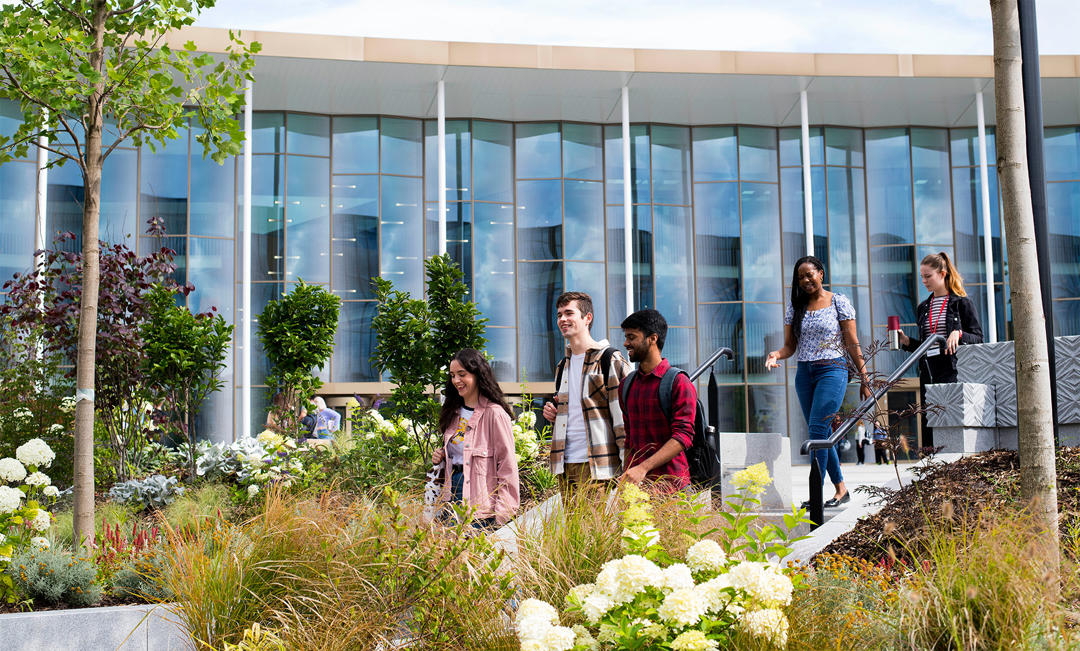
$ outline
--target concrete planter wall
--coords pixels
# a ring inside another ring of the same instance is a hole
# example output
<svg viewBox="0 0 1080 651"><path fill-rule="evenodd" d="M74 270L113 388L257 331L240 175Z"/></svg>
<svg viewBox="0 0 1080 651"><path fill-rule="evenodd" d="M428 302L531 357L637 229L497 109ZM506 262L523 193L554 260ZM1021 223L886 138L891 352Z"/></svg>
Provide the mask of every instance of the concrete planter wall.
<svg viewBox="0 0 1080 651"><path fill-rule="evenodd" d="M175 623L175 618L166 607L150 605L131 605L108 607L31 612L0 615L0 627L5 641L4 648L20 651L50 651L62 649L78 649L82 651L110 651L115 649L126 651L190 651L194 648L189 639Z"/></svg>

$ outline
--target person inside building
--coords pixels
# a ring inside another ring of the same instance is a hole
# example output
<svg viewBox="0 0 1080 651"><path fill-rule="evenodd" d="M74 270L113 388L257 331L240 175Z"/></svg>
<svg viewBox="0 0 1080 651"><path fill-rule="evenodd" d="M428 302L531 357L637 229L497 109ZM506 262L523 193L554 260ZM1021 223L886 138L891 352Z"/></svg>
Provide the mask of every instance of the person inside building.
<svg viewBox="0 0 1080 651"><path fill-rule="evenodd" d="M919 336L911 337L901 331L899 335L901 347L913 353L924 340L934 334L940 334L946 337L944 346L931 348L919 362L921 404L926 407L926 385L941 383L953 383L957 381L956 351L959 345L982 343L983 335L974 304L967 296L962 278L945 251L924 256L920 265L921 281L930 294L917 308L916 320ZM922 425L922 446L933 447L933 433L926 421L926 409L921 413Z"/></svg>
<svg viewBox="0 0 1080 651"><path fill-rule="evenodd" d="M330 439L340 428L340 424L341 416L336 410L328 408L324 399L320 396L316 396L313 400L316 407L315 412L315 425L313 434L315 438L324 439Z"/></svg>
<svg viewBox="0 0 1080 651"><path fill-rule="evenodd" d="M668 328L665 318L656 309L643 309L630 314L621 324L630 361L638 364L638 369L627 374L620 388L625 417L625 470L619 480L640 484L647 479L653 481L660 489L672 492L685 488L690 482L689 467L685 452L693 443L697 398L696 389L685 373L674 369L662 353ZM670 395L663 398L670 407L669 416L662 407L661 392L664 386L670 386ZM670 373L672 378L666 383L662 380Z"/></svg>
<svg viewBox="0 0 1080 651"><path fill-rule="evenodd" d="M483 354L473 349L461 349L450 362L439 421L439 429L443 434L443 445L434 451L432 461L435 465L447 460L441 497L442 502L462 504L471 510L473 526L480 528L500 526L513 518L519 506L519 479L512 428L512 411Z"/></svg>
<svg viewBox="0 0 1080 651"><path fill-rule="evenodd" d="M607 339L595 340L590 333L594 317L592 298L585 292L565 292L556 301L557 327L566 341L565 356L556 367L556 395L544 405L543 416L553 423L549 464L551 472L558 477L564 499L568 497L571 490L590 481L615 480L622 471L624 434L623 413L619 400L619 384L632 367L618 350L610 346Z"/></svg>
<svg viewBox="0 0 1080 651"><path fill-rule="evenodd" d="M864 400L872 394L857 335L854 308L847 296L824 290L824 266L817 257L807 256L798 260L794 266L790 298L784 317L784 346L767 354L765 369L778 368L779 361L797 354L796 392L808 426L809 438L814 440L830 438L832 420L839 411L844 398L849 376L848 360L861 381L861 396ZM826 507L835 507L850 501L841 470L836 446L823 450L815 450L813 460L822 470L822 483L826 472L834 485L834 496L825 502Z"/></svg>

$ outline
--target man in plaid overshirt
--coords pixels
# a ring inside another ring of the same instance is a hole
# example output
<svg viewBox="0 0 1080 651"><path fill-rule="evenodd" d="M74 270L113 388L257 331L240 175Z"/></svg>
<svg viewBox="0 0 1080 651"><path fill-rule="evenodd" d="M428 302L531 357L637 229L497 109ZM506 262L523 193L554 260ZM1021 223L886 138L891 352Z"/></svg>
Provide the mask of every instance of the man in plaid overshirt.
<svg viewBox="0 0 1080 651"><path fill-rule="evenodd" d="M554 423L549 461L551 472L559 477L561 490L566 497L571 488L592 480L599 481L616 479L622 471L624 429L622 410L619 403L619 385L631 367L619 350L612 348L606 339L595 341L590 332L594 314L591 297L583 292L565 292L557 300L557 325L567 343L565 356L556 369L557 383L555 398L544 405L543 416Z"/></svg>

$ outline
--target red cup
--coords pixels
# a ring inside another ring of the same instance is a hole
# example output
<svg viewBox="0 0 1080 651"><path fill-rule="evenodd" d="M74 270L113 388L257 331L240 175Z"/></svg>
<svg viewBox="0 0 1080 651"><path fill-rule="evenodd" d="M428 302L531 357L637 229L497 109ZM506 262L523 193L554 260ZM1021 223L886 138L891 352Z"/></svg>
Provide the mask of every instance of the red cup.
<svg viewBox="0 0 1080 651"><path fill-rule="evenodd" d="M901 346L899 338L900 330L899 316L887 316L888 324L887 332L888 336L888 344L890 350L899 350Z"/></svg>
<svg viewBox="0 0 1080 651"><path fill-rule="evenodd" d="M899 317L897 316L887 316L888 330L899 330L900 326Z"/></svg>

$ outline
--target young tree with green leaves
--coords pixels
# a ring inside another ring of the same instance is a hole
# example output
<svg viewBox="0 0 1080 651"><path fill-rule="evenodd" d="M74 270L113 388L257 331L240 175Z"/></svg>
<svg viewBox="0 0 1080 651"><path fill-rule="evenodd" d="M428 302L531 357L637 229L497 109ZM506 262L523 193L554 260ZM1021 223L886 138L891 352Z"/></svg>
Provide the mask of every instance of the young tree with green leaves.
<svg viewBox="0 0 1080 651"><path fill-rule="evenodd" d="M272 368L265 381L272 392L282 392L287 409L274 414L281 425L294 434L300 410L313 396L322 383L313 373L314 368L323 368L332 355L340 308L340 299L321 286L305 284L302 280L291 291L268 304L258 319L258 334Z"/></svg>
<svg viewBox="0 0 1080 651"><path fill-rule="evenodd" d="M427 300L412 298L409 293L394 290L391 281L381 278L372 278L378 302L378 310L371 325L378 338L372 361L378 372L388 371L396 386L392 393L393 408L400 415L413 421L418 445L425 457L430 455L432 446L431 439L436 430L440 405L438 394L445 385L449 360L464 347L484 350L487 341L484 335L487 318L482 318L476 304L466 299L468 289L462 280L464 274L448 255L430 257L425 263L427 279Z"/></svg>
<svg viewBox="0 0 1080 651"><path fill-rule="evenodd" d="M77 542L94 539L94 502L93 441L96 336L99 275L99 219L103 163L123 141L154 147L174 138L190 119L204 127L198 138L205 154L220 162L241 150L243 135L235 116L242 110L244 80L248 78L259 44L246 44L230 32L231 45L223 57L196 53L197 46L189 41L182 50L173 50L162 42L166 34L192 24L200 11L215 4L215 0L27 0L0 6L0 95L19 102L24 121L12 138L0 138L0 164L21 156L44 135L54 162L71 162L79 167L84 183L82 254L85 268L80 306L78 348L76 357L75 474L74 529Z"/></svg>
<svg viewBox="0 0 1080 651"><path fill-rule="evenodd" d="M163 285L152 290L147 298L149 317L142 328L146 359L146 377L156 395L163 399L169 424L182 435L188 443L189 482L197 477L194 420L202 403L213 393L220 390L224 384L219 375L224 370L233 328L221 315L213 312L194 314L185 306L177 305L175 292Z"/></svg>

